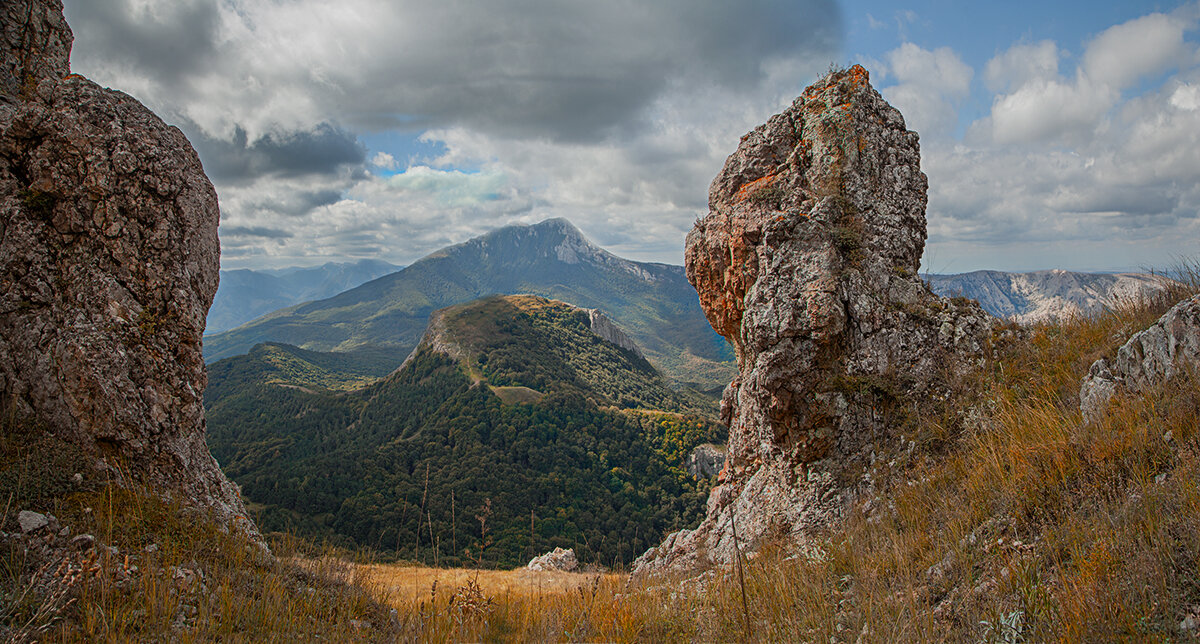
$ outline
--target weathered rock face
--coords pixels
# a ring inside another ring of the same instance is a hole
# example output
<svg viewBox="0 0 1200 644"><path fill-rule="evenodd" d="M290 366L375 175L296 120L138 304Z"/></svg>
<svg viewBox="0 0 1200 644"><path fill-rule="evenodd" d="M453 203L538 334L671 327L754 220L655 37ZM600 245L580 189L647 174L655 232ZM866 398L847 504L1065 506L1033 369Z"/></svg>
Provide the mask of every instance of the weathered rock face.
<svg viewBox="0 0 1200 644"><path fill-rule="evenodd" d="M693 476L699 478L707 478L717 475L723 468L726 455L724 449L716 445L710 444L700 444L686 458L684 464L686 471Z"/></svg>
<svg viewBox="0 0 1200 644"><path fill-rule="evenodd" d="M60 79L69 73L69 57L73 36L62 14L61 0L6 0L0 8L0 26L3 36L0 46L5 55L0 64L0 103L13 102L21 97L32 97L40 81L47 78Z"/></svg>
<svg viewBox="0 0 1200 644"><path fill-rule="evenodd" d="M235 487L222 474L206 446L202 397L207 378L200 351L205 315L218 284L217 196L188 140L134 99L74 75L63 77L70 40L58 0L22 0L5 3L5 47L17 43L49 43L32 49L5 49L5 84L17 73L26 88L36 73L33 92L22 90L11 104L0 104L0 397L21 416L35 420L96 454L101 465L122 461L136 479L211 509L221 521L240 523L253 532ZM7 61L54 54L60 58L12 70Z"/></svg>
<svg viewBox="0 0 1200 644"><path fill-rule="evenodd" d="M1134 335L1119 349L1116 357L1112 362L1102 359L1093 363L1081 386L1080 404L1084 417L1090 421L1101 417L1111 397L1120 391L1139 392L1154 384L1168 379L1185 369L1200 369L1200 294L1178 303L1149 328Z"/></svg>
<svg viewBox="0 0 1200 644"><path fill-rule="evenodd" d="M802 536L836 518L850 492L834 482L841 463L867 457L871 444L892 434L883 403L942 393L946 380L977 363L985 348L993 320L974 303L936 298L917 275L925 238L926 176L920 171L918 136L905 128L903 118L869 85L867 71L858 66L831 74L812 86L786 110L745 136L709 189L710 212L687 237L686 268L712 326L735 346L740 373L723 394L722 414L730 430L726 465L709 501L708 516L696 530L678 533L640 559L637 572L732 561L732 516L744 546L769 537Z"/></svg>
<svg viewBox="0 0 1200 644"><path fill-rule="evenodd" d="M588 309L591 331L605 340L617 346L633 352L640 357L645 357L636 343L613 322L598 309Z"/></svg>

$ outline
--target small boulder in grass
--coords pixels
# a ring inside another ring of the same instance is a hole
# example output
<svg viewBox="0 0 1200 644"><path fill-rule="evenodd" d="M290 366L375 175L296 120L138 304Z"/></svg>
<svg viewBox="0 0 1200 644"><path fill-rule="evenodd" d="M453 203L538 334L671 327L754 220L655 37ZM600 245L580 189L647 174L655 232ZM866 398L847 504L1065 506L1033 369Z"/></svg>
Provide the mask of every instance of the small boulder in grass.
<svg viewBox="0 0 1200 644"><path fill-rule="evenodd" d="M19 512L17 519L20 527L23 533L29 533L46 527L49 523L47 516L33 511L24 510Z"/></svg>
<svg viewBox="0 0 1200 644"><path fill-rule="evenodd" d="M564 549L557 546L553 551L534 558L527 564L527 569L531 571L573 571L578 569L578 562L573 549Z"/></svg>

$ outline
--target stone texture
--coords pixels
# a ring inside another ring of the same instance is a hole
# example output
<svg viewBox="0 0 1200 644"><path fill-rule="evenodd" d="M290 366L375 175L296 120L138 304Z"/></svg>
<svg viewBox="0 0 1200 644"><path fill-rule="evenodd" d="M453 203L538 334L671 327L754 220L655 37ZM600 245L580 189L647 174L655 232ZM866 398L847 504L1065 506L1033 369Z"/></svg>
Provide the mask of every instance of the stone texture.
<svg viewBox="0 0 1200 644"><path fill-rule="evenodd" d="M73 35L62 14L61 0L5 0L0 7L0 24L3 40L0 44L4 55L0 62L0 104L11 103L34 95L40 82L47 79L58 80L69 74L69 58Z"/></svg>
<svg viewBox="0 0 1200 644"><path fill-rule="evenodd" d="M58 51L62 60L25 69L47 70L34 92L0 108L0 402L95 454L102 470L120 463L136 480L212 510L220 521L237 523L254 533L236 489L222 474L206 446L202 394L207 380L200 349L205 317L218 283L217 196L187 138L128 95L101 87L76 74L59 79L67 58L54 43L71 43L57 0L35 0L32 9L6 5L5 11L41 16L19 42L51 43L40 50L5 50L5 61Z"/></svg>
<svg viewBox="0 0 1200 644"><path fill-rule="evenodd" d="M564 549L560 547L556 547L553 551L534 558L527 564L527 569L531 571L575 571L578 567L578 562L573 549Z"/></svg>
<svg viewBox="0 0 1200 644"><path fill-rule="evenodd" d="M1120 391L1138 392L1156 383L1169 379L1184 369L1194 369L1200 366L1200 294L1178 303L1147 329L1132 336L1118 351L1117 355L1111 362L1104 359L1097 360L1090 368L1082 383L1080 395L1080 407L1086 420L1094 420L1101 417L1111 397Z"/></svg>
<svg viewBox="0 0 1200 644"><path fill-rule="evenodd" d="M724 392L721 415L730 429L727 463L709 500L707 517L696 530L677 533L637 561L635 574L731 562L733 519L744 547L777 537L800 539L836 519L853 491L836 481L844 463L866 459L872 444L895 434L881 408L897 401L943 395L951 378L977 365L986 348L994 320L972 302L937 298L917 276L925 238L926 176L920 171L918 136L905 128L903 117L870 86L867 71L858 66L826 76L807 90L787 109L745 136L710 187L710 212L687 237L686 268L712 326L734 345L740 373Z"/></svg>
<svg viewBox="0 0 1200 644"><path fill-rule="evenodd" d="M726 455L723 448L712 444L700 444L685 458L685 469L691 475L698 478L706 478L717 475L723 467Z"/></svg>
<svg viewBox="0 0 1200 644"><path fill-rule="evenodd" d="M49 524L49 519L43 514L31 511L23 510L18 513L17 519L19 527L23 533L27 533L38 530L45 527Z"/></svg>

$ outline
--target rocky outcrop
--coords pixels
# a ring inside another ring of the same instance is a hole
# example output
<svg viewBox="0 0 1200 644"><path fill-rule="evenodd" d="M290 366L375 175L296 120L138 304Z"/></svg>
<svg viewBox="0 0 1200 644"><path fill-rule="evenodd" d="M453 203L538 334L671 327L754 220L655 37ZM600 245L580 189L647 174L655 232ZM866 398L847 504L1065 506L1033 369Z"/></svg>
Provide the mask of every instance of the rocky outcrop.
<svg viewBox="0 0 1200 644"><path fill-rule="evenodd" d="M527 570L534 571L561 571L566 572L573 571L578 569L578 562L573 549L564 549L560 547L556 547L553 551L533 558L527 565Z"/></svg>
<svg viewBox="0 0 1200 644"><path fill-rule="evenodd" d="M603 339L621 348L631 351L640 357L645 357L634 341L613 322L598 309L589 309L590 330Z"/></svg>
<svg viewBox="0 0 1200 644"><path fill-rule="evenodd" d="M1095 420L1101 417L1110 399L1119 392L1139 392L1155 384L1171 378L1186 369L1197 369L1200 365L1200 294L1178 303L1149 328L1134 335L1121 347L1113 361L1101 359L1093 363L1083 381L1080 394L1080 406L1085 419Z"/></svg>
<svg viewBox="0 0 1200 644"><path fill-rule="evenodd" d="M949 380L977 365L986 348L993 320L973 302L938 299L917 275L925 238L926 176L920 171L917 133L906 130L903 118L869 84L867 71L858 66L830 74L806 90L788 109L745 136L710 187L710 212L687 237L686 270L712 326L734 345L740 373L724 392L721 412L730 430L726 463L708 504L708 515L696 530L677 533L637 561L637 574L733 561L733 519L743 547L774 538L802 539L837 518L853 491L838 482L850 463L866 461L873 444L895 438L890 408L901 402L943 396Z"/></svg>
<svg viewBox="0 0 1200 644"><path fill-rule="evenodd" d="M686 471L695 478L706 478L714 476L720 472L724 465L726 455L724 449L716 445L706 443L697 446L687 457L684 463Z"/></svg>
<svg viewBox="0 0 1200 644"><path fill-rule="evenodd" d="M254 531L235 487L223 476L206 445L202 394L207 380L200 349L205 317L218 283L217 196L188 140L130 96L101 87L77 75L64 76L71 39L58 0L17 0L5 4L4 84L21 77L20 91L0 108L0 401L18 417L31 420L93 454L100 468L119 467L140 482L211 510L218 519Z"/></svg>
<svg viewBox="0 0 1200 644"><path fill-rule="evenodd" d="M1061 270L1045 270L1023 273L982 271L953 275L926 275L934 293L947 297L966 297L978 301L984 310L995 316L1023 324L1048 323L1080 316L1092 316L1126 303L1144 301L1157 296L1171 285L1171 280L1162 276L1142 273L1124 273L1114 274L1073 272Z"/></svg>

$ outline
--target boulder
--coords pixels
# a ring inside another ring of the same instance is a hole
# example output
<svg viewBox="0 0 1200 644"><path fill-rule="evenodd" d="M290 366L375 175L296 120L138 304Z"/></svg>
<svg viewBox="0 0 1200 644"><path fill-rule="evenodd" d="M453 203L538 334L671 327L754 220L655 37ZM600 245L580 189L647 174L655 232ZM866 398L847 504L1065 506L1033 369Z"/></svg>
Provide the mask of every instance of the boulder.
<svg viewBox="0 0 1200 644"><path fill-rule="evenodd" d="M717 475L721 470L724 464L726 455L724 449L716 445L706 444L697 445L687 457L684 464L687 472L695 478L707 478Z"/></svg>
<svg viewBox="0 0 1200 644"><path fill-rule="evenodd" d="M1120 348L1112 361L1101 359L1092 364L1081 385L1080 406L1085 419L1092 421L1101 417L1110 399L1118 392L1139 392L1152 385L1171 378L1185 369L1194 369L1200 366L1200 294L1178 303L1147 329L1134 335Z"/></svg>
<svg viewBox="0 0 1200 644"><path fill-rule="evenodd" d="M18 513L17 519L19 527L23 533L27 533L36 531L46 527L50 524L47 515L31 511L23 510Z"/></svg>
<svg viewBox="0 0 1200 644"><path fill-rule="evenodd" d="M753 547L769 538L801 539L838 518L852 492L837 482L846 463L865 461L874 442L896 437L889 408L905 401L943 396L954 378L978 366L989 344L994 319L970 300L937 298L917 275L925 239L926 176L921 172L917 134L906 129L903 117L871 87L866 69L858 66L830 73L805 91L790 107L744 137L710 187L708 213L687 236L685 265L710 324L734 346L740 372L724 392L721 413L730 430L727 459L703 521L696 530L679 532L638 560L634 574L731 563L734 551L734 521L741 545Z"/></svg>
<svg viewBox="0 0 1200 644"><path fill-rule="evenodd" d="M573 549L564 549L560 547L556 547L553 551L534 558L527 564L527 569L531 571L575 571L578 567L578 563Z"/></svg>

